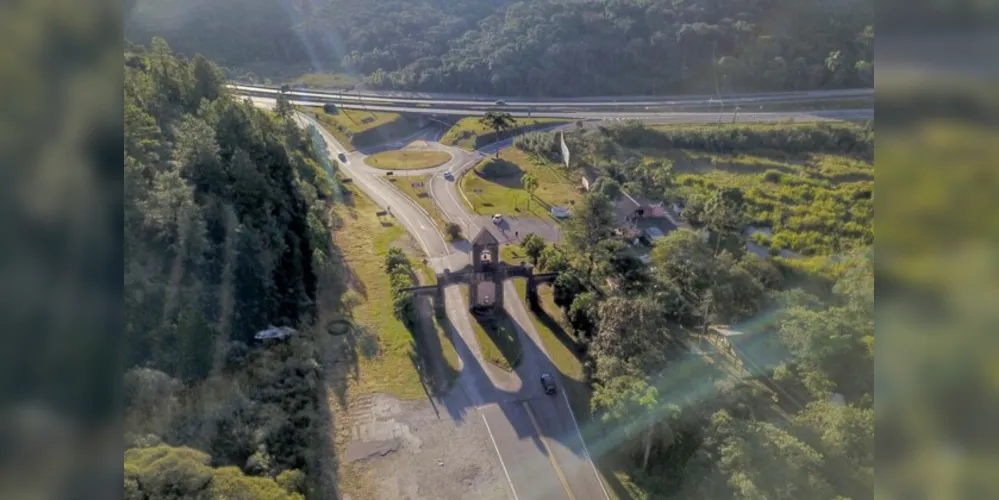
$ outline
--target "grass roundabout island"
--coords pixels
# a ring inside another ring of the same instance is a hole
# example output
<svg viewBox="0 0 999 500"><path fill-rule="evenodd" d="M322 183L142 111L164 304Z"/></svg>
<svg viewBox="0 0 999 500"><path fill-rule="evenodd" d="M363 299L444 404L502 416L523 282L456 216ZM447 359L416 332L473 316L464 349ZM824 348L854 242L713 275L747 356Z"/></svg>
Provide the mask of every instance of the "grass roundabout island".
<svg viewBox="0 0 999 500"><path fill-rule="evenodd" d="M447 152L432 150L410 150L404 149L379 152L364 159L365 163L372 167L387 170L411 170L431 168L443 165L451 159L451 155Z"/></svg>

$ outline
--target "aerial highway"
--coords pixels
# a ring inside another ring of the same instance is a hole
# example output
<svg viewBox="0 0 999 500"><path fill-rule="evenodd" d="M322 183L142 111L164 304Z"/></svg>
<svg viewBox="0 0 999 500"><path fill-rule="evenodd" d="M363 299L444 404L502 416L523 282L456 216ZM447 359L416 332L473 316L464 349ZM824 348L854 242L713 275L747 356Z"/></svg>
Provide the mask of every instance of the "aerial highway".
<svg viewBox="0 0 999 500"><path fill-rule="evenodd" d="M257 97L274 97L283 92L292 100L315 101L349 104L365 104L389 106L425 106L458 108L487 106L495 107L499 101L505 107L556 108L572 108L582 110L627 107L690 107L729 103L735 104L812 102L837 99L874 97L874 88L824 90L818 91L780 92L721 95L685 95L656 97L644 96L616 96L581 98L527 98L472 95L458 97L451 95L444 97L414 93L375 94L346 91L314 90L291 88L284 90L278 87L234 84L230 84L230 88L239 94Z"/></svg>
<svg viewBox="0 0 999 500"><path fill-rule="evenodd" d="M522 352L521 363L510 373L492 366L483 357L458 285L445 288L446 312L455 329L453 343L463 366L455 384L459 395L444 403L474 410L483 421L513 499L546 498L610 500L575 418L561 385L557 395L545 395L537 380L542 372L558 374L524 306L518 299L512 283L504 283L505 308L517 326ZM436 271L461 268L469 262L468 245L449 244L429 213L387 181L386 171L366 165L367 153L387 148L396 148L417 138L427 140L427 147L448 152L452 158L443 165L429 169L393 171L393 176L404 183L407 176L431 175L424 187L445 219L459 224L469 239L485 227L504 244L516 241L515 227L555 239L560 235L554 223L512 218L498 226L491 223L488 216L472 213L462 201L463 194L457 189L457 181L483 158L512 144L511 138L472 152L436 143L440 131L425 130L389 145L350 152L307 113L295 113L300 126L315 126L327 144L329 153L358 188L392 216L412 235L428 256L428 264ZM796 111L679 112L674 111L614 112L596 107L574 111L546 111L542 115L574 118L590 124L628 119L660 123L760 122L794 120L873 119L873 109ZM373 105L359 104L339 104L343 108L445 114L471 114L462 104L431 108L395 104ZM273 107L274 97L248 96L257 106ZM295 104L317 106L322 102L291 100ZM513 116L522 116L522 112L512 111Z"/></svg>
<svg viewBox="0 0 999 500"><path fill-rule="evenodd" d="M584 110L572 111L550 108L546 110L528 111L521 108L509 107L503 109L515 117L548 117L575 120L617 120L632 119L657 123L706 123L730 121L757 122L815 119L844 120L869 120L874 118L874 110L870 108L813 110L793 111L764 111L765 104L745 104L737 107L729 103L726 112L705 110L704 104L696 111L685 111L681 109L663 108L633 111ZM434 107L423 107L388 105L338 104L340 108L401 113L458 116L481 115L486 108ZM272 106L276 99L269 97L247 96L247 99L264 106ZM325 103L316 101L291 99L290 103L301 106L320 107Z"/></svg>
<svg viewBox="0 0 999 500"><path fill-rule="evenodd" d="M542 116L575 119L631 118L642 119L661 113L679 112L736 113L741 111L774 112L801 109L821 110L836 119L868 119L874 115L869 108L873 107L873 89L857 89L706 96L640 97L626 97L575 99L531 99L515 98L505 99L488 96L447 97L439 98L416 94L397 93L393 95L287 89L233 84L229 86L236 94L245 96L257 102L270 102L282 93L295 105L320 107L331 103L341 108L414 114L428 114L442 116L457 116L479 114L489 111L505 111L516 117ZM858 116L858 111L869 112Z"/></svg>

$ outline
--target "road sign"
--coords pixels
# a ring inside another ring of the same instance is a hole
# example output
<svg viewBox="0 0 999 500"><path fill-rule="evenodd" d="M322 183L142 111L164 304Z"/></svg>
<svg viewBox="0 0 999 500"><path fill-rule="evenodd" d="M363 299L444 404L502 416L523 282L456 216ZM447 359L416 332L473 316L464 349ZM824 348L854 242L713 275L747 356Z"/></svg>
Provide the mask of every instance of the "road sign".
<svg viewBox="0 0 999 500"><path fill-rule="evenodd" d="M425 185L424 184L423 182L413 182L412 184L411 182L411 187L416 188L421 188Z"/></svg>
<svg viewBox="0 0 999 500"><path fill-rule="evenodd" d="M566 167L569 168L570 155L568 147L564 139L564 133L560 133L560 142L562 157Z"/></svg>

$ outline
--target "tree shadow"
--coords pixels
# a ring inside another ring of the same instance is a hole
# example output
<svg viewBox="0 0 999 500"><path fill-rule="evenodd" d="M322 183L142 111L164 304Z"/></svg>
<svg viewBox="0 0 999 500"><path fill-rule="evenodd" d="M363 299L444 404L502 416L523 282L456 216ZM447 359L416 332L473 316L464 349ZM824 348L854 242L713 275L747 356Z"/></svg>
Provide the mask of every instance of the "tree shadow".
<svg viewBox="0 0 999 500"><path fill-rule="evenodd" d="M584 347L572 336L567 333L561 324L550 314L548 310L542 303L543 298L541 296L542 287L552 287L548 284L538 285L538 293L535 300L528 300L529 309L539 320L543 325L553 332L555 336L561 343L578 357L584 352Z"/></svg>
<svg viewBox="0 0 999 500"><path fill-rule="evenodd" d="M493 341L508 365L513 369L520 363L523 351L517 330L513 320L505 311L495 312L488 312L484 309L473 309L471 316L472 320L483 330L488 338Z"/></svg>

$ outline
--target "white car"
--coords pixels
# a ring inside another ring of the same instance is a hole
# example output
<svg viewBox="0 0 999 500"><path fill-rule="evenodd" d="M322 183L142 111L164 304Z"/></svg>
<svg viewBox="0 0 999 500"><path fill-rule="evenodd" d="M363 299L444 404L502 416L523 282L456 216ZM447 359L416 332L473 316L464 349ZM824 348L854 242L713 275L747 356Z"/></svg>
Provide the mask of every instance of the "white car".
<svg viewBox="0 0 999 500"><path fill-rule="evenodd" d="M559 206L553 206L550 211L551 215L555 218L560 219L564 219L569 217L570 213L568 208Z"/></svg>
<svg viewBox="0 0 999 500"><path fill-rule="evenodd" d="M492 217L492 222L497 225L498 225L503 222L503 218L501 214L494 214Z"/></svg>

